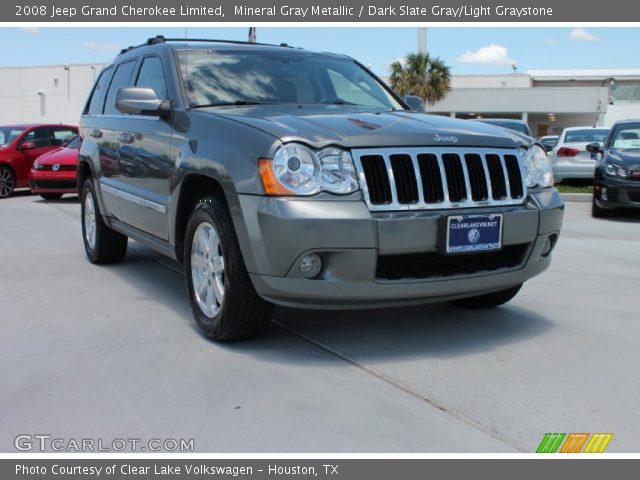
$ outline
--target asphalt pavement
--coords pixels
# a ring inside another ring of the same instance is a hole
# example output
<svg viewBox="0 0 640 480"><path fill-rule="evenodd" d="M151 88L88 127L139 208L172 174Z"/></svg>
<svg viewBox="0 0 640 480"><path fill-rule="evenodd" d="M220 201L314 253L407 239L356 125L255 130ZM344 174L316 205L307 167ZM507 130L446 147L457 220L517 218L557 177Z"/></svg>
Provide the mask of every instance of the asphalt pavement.
<svg viewBox="0 0 640 480"><path fill-rule="evenodd" d="M564 227L550 269L525 285L518 296L506 306L490 311L468 311L445 304L367 311L336 312L276 309L273 324L261 339L223 346L202 336L192 319L179 265L132 241L122 264L98 267L85 260L80 231L80 209L75 196L47 202L38 197L22 194L0 201L0 410L0 452L14 452L17 435L47 434L60 439L101 439L107 446L115 438L152 439L192 439L196 452L533 452L546 432L613 432L608 452L640 452L640 318L638 311L640 288L640 215L628 214L598 221L589 217L590 203L568 201Z"/></svg>

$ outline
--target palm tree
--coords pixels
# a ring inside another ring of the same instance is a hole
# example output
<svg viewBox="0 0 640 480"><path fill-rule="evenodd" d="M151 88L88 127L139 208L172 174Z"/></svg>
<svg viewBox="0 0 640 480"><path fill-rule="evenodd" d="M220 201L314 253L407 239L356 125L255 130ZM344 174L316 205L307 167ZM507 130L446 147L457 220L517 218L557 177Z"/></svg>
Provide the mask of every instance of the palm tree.
<svg viewBox="0 0 640 480"><path fill-rule="evenodd" d="M404 60L394 60L390 66L391 71L390 80L391 87L400 95L415 95L421 97L428 105L432 105L443 99L451 89L450 69L439 57L431 58L427 52L409 53Z"/></svg>

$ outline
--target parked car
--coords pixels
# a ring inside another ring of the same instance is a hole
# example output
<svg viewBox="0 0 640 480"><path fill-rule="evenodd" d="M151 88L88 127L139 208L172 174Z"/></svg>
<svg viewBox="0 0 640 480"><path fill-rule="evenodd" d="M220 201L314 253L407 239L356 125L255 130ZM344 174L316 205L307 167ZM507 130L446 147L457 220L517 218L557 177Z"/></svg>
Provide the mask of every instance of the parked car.
<svg viewBox="0 0 640 480"><path fill-rule="evenodd" d="M59 147L78 133L78 128L70 125L56 124L41 124L37 125L16 125L0 126L0 199L10 196L16 188L29 187L30 182L29 174L34 162L38 157Z"/></svg>
<svg viewBox="0 0 640 480"><path fill-rule="evenodd" d="M483 118L481 119L473 119L473 121L491 124L514 131L520 134L525 135L529 137L533 137L531 130L527 123L523 121L519 120L512 119L492 118Z"/></svg>
<svg viewBox="0 0 640 480"><path fill-rule="evenodd" d="M123 260L129 237L183 263L194 319L207 336L225 342L255 336L269 324L274 304L311 308L365 308L447 301L472 309L499 306L515 296L524 282L547 268L560 231L564 205L553 185L550 161L542 148L503 128L412 111L388 86L358 62L344 56L280 46L214 41L170 41L157 37L118 55L99 75L82 116L78 178L84 248L89 261L97 264ZM118 163L106 159L112 156L128 159L124 176Z"/></svg>
<svg viewBox="0 0 640 480"><path fill-rule="evenodd" d="M30 172L31 188L32 193L37 193L46 199L57 199L66 193L77 193L77 185L76 178L77 174L78 154L81 142L80 137L76 135L62 146L37 158Z"/></svg>
<svg viewBox="0 0 640 480"><path fill-rule="evenodd" d="M559 137L558 135L547 135L549 136L544 136L539 139L539 143L544 147L547 152L550 152L557 145Z"/></svg>
<svg viewBox="0 0 640 480"><path fill-rule="evenodd" d="M640 120L628 120L615 123L603 145L596 143L587 144L588 151L601 155L601 160L596 163L592 211L592 216L597 217L606 217L611 210L618 209L640 209Z"/></svg>
<svg viewBox="0 0 640 480"><path fill-rule="evenodd" d="M597 153L591 152L586 149L587 145L595 142L602 143L606 138L609 132L607 128L587 127L571 127L563 130L556 145L549 154L553 165L554 180L558 183L568 180L586 180L591 181L593 178L595 165L597 158Z"/></svg>

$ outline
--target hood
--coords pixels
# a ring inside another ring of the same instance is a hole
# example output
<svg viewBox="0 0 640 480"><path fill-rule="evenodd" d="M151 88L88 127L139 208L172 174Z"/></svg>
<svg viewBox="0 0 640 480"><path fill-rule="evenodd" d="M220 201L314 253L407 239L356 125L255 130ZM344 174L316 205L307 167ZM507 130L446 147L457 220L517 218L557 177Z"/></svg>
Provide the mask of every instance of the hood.
<svg viewBox="0 0 640 480"><path fill-rule="evenodd" d="M41 165L51 165L55 164L66 165L77 165L79 150L75 148L60 147L60 148L53 150L38 157L38 163Z"/></svg>
<svg viewBox="0 0 640 480"><path fill-rule="evenodd" d="M291 141L300 141L319 148L329 145L337 145L349 148L358 148L394 146L462 146L508 148L514 148L527 143L524 139L513 132L491 125L409 111L377 111L356 106L338 105L260 105L252 106L217 107L198 110L206 114L221 116L264 131L286 142Z"/></svg>
<svg viewBox="0 0 640 480"><path fill-rule="evenodd" d="M629 170L634 171L640 171L640 150L622 150L612 149L607 152L607 157L612 161L625 167Z"/></svg>

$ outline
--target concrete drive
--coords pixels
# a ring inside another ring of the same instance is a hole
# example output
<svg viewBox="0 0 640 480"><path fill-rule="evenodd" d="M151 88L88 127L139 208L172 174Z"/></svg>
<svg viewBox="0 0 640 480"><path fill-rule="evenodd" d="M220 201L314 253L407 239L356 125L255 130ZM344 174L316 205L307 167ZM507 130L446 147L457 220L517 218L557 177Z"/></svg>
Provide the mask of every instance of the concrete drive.
<svg viewBox="0 0 640 480"><path fill-rule="evenodd" d="M608 452L640 452L640 318L637 307L640 294L640 215L627 215L605 220L591 219L588 203L568 203L564 228L551 269L528 283L509 305L492 311L472 312L445 305L343 313L277 309L272 327L259 340L233 345L218 345L201 336L192 319L179 266L132 241L125 263L101 268L87 262L81 243L79 206L75 197L48 203L35 196L20 195L0 201L0 413L0 452L14 452L14 438L20 434L47 434L64 439L102 439L108 446L115 438L154 438L193 439L196 452L533 452L546 432L614 432Z"/></svg>

